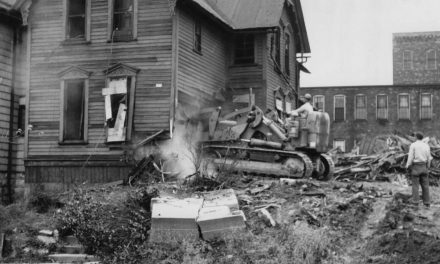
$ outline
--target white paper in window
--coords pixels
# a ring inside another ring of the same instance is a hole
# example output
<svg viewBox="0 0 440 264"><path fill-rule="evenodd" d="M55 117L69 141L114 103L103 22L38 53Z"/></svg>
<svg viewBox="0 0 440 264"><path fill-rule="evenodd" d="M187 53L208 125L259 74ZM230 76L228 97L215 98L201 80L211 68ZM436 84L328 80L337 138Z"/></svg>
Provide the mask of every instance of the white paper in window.
<svg viewBox="0 0 440 264"><path fill-rule="evenodd" d="M276 109L282 111L283 111L283 101L277 98L276 101Z"/></svg>

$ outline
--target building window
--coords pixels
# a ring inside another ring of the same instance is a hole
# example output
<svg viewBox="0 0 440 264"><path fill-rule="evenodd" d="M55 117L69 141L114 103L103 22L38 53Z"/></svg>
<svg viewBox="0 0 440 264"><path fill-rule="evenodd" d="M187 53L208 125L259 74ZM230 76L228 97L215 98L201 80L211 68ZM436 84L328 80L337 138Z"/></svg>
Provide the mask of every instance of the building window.
<svg viewBox="0 0 440 264"><path fill-rule="evenodd" d="M317 95L313 96L313 107L317 109L319 111L325 111L325 99L324 95Z"/></svg>
<svg viewBox="0 0 440 264"><path fill-rule="evenodd" d="M20 97L19 100L18 116L17 117L18 128L17 133L16 131L17 136L24 136L25 134L25 125L26 119L25 121L26 112L26 108L25 97Z"/></svg>
<svg viewBox="0 0 440 264"><path fill-rule="evenodd" d="M284 102L282 98L278 97L276 97L275 102L275 107L279 118L282 118L283 117L284 107Z"/></svg>
<svg viewBox="0 0 440 264"><path fill-rule="evenodd" d="M406 70L412 69L413 65L413 55L412 51L404 51L403 54L403 69Z"/></svg>
<svg viewBox="0 0 440 264"><path fill-rule="evenodd" d="M366 120L367 118L367 100L366 95L356 95L355 98L355 112L354 114L355 120Z"/></svg>
<svg viewBox="0 0 440 264"><path fill-rule="evenodd" d="M345 153L346 152L345 141L346 140L336 139L333 142L333 148L339 148L340 150L341 151Z"/></svg>
<svg viewBox="0 0 440 264"><path fill-rule="evenodd" d="M137 0L110 0L109 9L109 41L129 41L137 38Z"/></svg>
<svg viewBox="0 0 440 264"><path fill-rule="evenodd" d="M426 67L431 70L436 69L436 51L434 50L428 50L426 53Z"/></svg>
<svg viewBox="0 0 440 264"><path fill-rule="evenodd" d="M410 118L410 98L409 94L399 94L398 97L398 119L403 120L409 120Z"/></svg>
<svg viewBox="0 0 440 264"><path fill-rule="evenodd" d="M421 94L420 103L420 119L422 119L427 120L432 119L432 95L428 93L423 93Z"/></svg>
<svg viewBox="0 0 440 264"><path fill-rule="evenodd" d="M61 79L61 90L60 123L59 144L66 144L87 143L88 129L88 102L89 80L90 72L84 70L74 66L72 66L60 73L59 75Z"/></svg>
<svg viewBox="0 0 440 264"><path fill-rule="evenodd" d="M194 51L201 53L202 49L202 28L200 20L195 20L194 29Z"/></svg>
<svg viewBox="0 0 440 264"><path fill-rule="evenodd" d="M235 50L234 55L235 53L234 62L236 64L250 64L254 63L254 35L252 34L237 34L235 40Z"/></svg>
<svg viewBox="0 0 440 264"><path fill-rule="evenodd" d="M71 40L83 40L90 41L90 10L91 0L66 0L65 4L66 12L66 39Z"/></svg>
<svg viewBox="0 0 440 264"><path fill-rule="evenodd" d="M345 111L346 105L345 96L343 95L335 95L334 98L334 121L344 121L345 119Z"/></svg>
<svg viewBox="0 0 440 264"><path fill-rule="evenodd" d="M272 36L271 43L272 41L272 51L274 63L274 68L276 72L280 73L281 71L281 65L280 61L281 53L280 55L281 43L281 37L280 28L277 28Z"/></svg>
<svg viewBox="0 0 440 264"><path fill-rule="evenodd" d="M386 120L388 119L388 96L386 95L377 95L376 105L377 109L377 119L381 119Z"/></svg>
<svg viewBox="0 0 440 264"><path fill-rule="evenodd" d="M285 68L285 72L287 76L290 76L290 36L287 34L285 34L285 45L284 58Z"/></svg>

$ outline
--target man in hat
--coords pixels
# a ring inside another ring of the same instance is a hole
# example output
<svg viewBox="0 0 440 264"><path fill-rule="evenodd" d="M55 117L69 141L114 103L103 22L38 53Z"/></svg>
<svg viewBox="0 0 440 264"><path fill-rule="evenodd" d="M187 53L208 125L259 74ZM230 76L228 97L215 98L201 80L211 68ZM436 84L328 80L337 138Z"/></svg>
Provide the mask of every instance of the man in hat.
<svg viewBox="0 0 440 264"><path fill-rule="evenodd" d="M302 97L299 99L305 103L295 110L291 111L290 115L297 116L301 114L304 118L305 117L309 114L307 113L313 112L313 107L311 104L312 97L311 95L307 93Z"/></svg>
<svg viewBox="0 0 440 264"><path fill-rule="evenodd" d="M430 206L429 188L429 173L428 169L430 165L432 158L429 145L423 141L423 134L419 132L415 132L415 136L417 140L410 145L406 167L407 169L411 168L412 188L412 197L413 203L418 204L419 200L419 182L422 190L422 199L425 206L428 207Z"/></svg>

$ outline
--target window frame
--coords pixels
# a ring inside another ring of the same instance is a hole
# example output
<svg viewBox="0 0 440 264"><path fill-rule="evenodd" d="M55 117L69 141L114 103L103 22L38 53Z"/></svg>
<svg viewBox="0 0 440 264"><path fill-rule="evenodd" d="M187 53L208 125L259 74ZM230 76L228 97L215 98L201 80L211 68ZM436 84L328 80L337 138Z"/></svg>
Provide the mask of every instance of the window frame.
<svg viewBox="0 0 440 264"><path fill-rule="evenodd" d="M283 35L285 35L285 39L284 48L285 46L284 53L284 71L288 78L289 76L290 78L290 48L291 50L290 43L290 36L287 32Z"/></svg>
<svg viewBox="0 0 440 264"><path fill-rule="evenodd" d="M339 122L346 121L346 96L341 94L337 94L339 95L334 95L333 106L333 119L335 122ZM336 97L342 97L344 100L344 116L342 120L338 119L336 119Z"/></svg>
<svg viewBox="0 0 440 264"><path fill-rule="evenodd" d="M256 43L255 34L249 33L240 33L236 35L235 34L234 41L233 60L233 64L236 65L252 65L256 63ZM242 37L243 37L243 41L245 36L252 36L252 40L253 44L252 51L252 62L237 62L237 44L239 39L237 38Z"/></svg>
<svg viewBox="0 0 440 264"><path fill-rule="evenodd" d="M403 70L412 70L413 68L413 51L409 50L404 50L403 53L403 57L402 64ZM404 55L407 53L409 53L409 67L405 67L407 64L406 65L405 60L407 56Z"/></svg>
<svg viewBox="0 0 440 264"><path fill-rule="evenodd" d="M59 134L59 144L63 145L88 144L88 125L89 103L89 79L90 73L86 71L76 67L71 67L64 71L59 74L60 78L60 111ZM84 84L84 123L83 134L84 136L82 140L64 140L64 131L65 109L66 108L65 101L65 95L66 83L72 80L83 80Z"/></svg>
<svg viewBox="0 0 440 264"><path fill-rule="evenodd" d="M132 30L132 34L131 38L127 38L115 39L113 35L114 11L114 4L116 0L108 0L108 11L107 32L107 41L110 42L124 42L133 41L137 40L138 28L138 0L131 0L133 4Z"/></svg>
<svg viewBox="0 0 440 264"><path fill-rule="evenodd" d="M354 97L354 119L357 120L368 120L368 104L367 106L368 99L366 95L364 94L356 94ZM357 99L359 97L363 97L365 100L365 106L364 108L359 108L357 102L358 102ZM360 117L360 110L361 110L364 109L365 113L365 117L364 118Z"/></svg>
<svg viewBox="0 0 440 264"><path fill-rule="evenodd" d="M376 120L389 120L389 106L388 95L386 94L377 94L376 97ZM378 116L379 111L378 111L379 109L378 100L380 96L385 96L386 98L386 117L384 118L379 118L379 114Z"/></svg>
<svg viewBox="0 0 440 264"><path fill-rule="evenodd" d="M432 120L433 118L433 103L432 105L433 99L433 94L431 93L420 93L420 97L419 112L420 113L419 116L420 120ZM430 105L429 118L423 117L422 116L422 101L423 95L429 95L430 99Z"/></svg>
<svg viewBox="0 0 440 264"><path fill-rule="evenodd" d="M410 120L411 118L411 98L409 93L399 93L397 96L397 116L398 120ZM402 96L406 96L408 99L408 107L407 114L408 116L406 118L401 116L401 111L402 107L400 105L400 97Z"/></svg>
<svg viewBox="0 0 440 264"><path fill-rule="evenodd" d="M91 1L93 0L85 0L85 9L84 26L85 24L84 38L70 38L69 33L70 35L69 18L69 6L70 0L64 0L63 7L64 27L63 25L64 31L64 40L67 42L90 42L91 38ZM74 1L76 0L71 0Z"/></svg>
<svg viewBox="0 0 440 264"><path fill-rule="evenodd" d="M426 51L426 69L431 70L436 70L437 68L437 54L436 50L432 49ZM429 56L432 51L434 56L433 60L434 62L434 63L433 67L430 67L429 61Z"/></svg>
<svg viewBox="0 0 440 264"><path fill-rule="evenodd" d="M316 98L322 98L323 100L322 99L322 104L323 106L322 111L325 112L325 95L314 95L312 98L312 104L313 104L312 106L318 109L319 110L320 110L319 108L315 106L316 104Z"/></svg>
<svg viewBox="0 0 440 264"><path fill-rule="evenodd" d="M344 139L333 139L333 148L337 147L334 145L336 145L335 142L342 142L344 143L344 147L343 151L342 149L340 150L344 153L346 153L346 140Z"/></svg>
<svg viewBox="0 0 440 264"><path fill-rule="evenodd" d="M201 19L194 19L194 25L193 44L193 51L199 54L202 54L202 24L200 20Z"/></svg>

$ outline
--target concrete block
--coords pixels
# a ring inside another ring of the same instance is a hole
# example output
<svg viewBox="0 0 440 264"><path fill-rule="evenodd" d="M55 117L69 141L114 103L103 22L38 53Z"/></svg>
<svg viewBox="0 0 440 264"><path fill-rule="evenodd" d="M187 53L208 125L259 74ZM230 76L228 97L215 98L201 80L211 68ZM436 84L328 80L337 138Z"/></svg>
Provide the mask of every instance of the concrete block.
<svg viewBox="0 0 440 264"><path fill-rule="evenodd" d="M239 210L239 206L237 197L233 189L224 189L226 190L221 190L209 192L203 194L204 200L203 207L210 207L225 206L229 207L231 211L234 211Z"/></svg>
<svg viewBox="0 0 440 264"><path fill-rule="evenodd" d="M235 233L239 230L243 230L246 226L245 225L245 217L243 212L239 210L231 211L228 206L218 206L216 207L205 207L200 210L199 215L197 219L197 224L199 225L203 239L207 240L211 240L217 238L224 238L230 236Z"/></svg>
<svg viewBox="0 0 440 264"><path fill-rule="evenodd" d="M154 198L151 202L152 214L150 236L149 238L151 242L169 242L185 240L192 240L200 238L196 219L203 203L203 199L199 198L191 198L181 199L169 197L163 197L161 198Z"/></svg>

